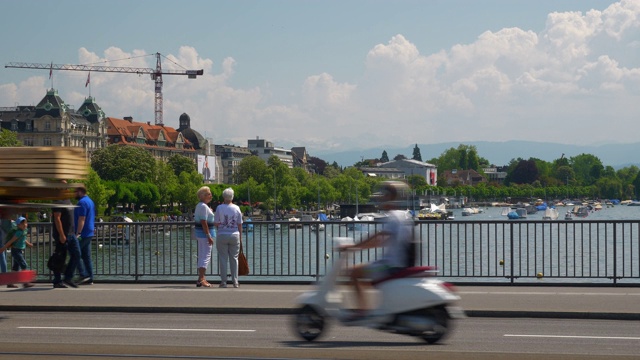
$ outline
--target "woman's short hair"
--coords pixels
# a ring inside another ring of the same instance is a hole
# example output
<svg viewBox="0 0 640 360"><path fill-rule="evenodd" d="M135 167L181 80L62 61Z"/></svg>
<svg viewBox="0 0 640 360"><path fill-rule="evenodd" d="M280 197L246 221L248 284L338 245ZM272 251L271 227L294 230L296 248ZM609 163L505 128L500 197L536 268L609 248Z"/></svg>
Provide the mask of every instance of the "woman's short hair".
<svg viewBox="0 0 640 360"><path fill-rule="evenodd" d="M233 200L234 194L234 192L232 188L225 188L227 189L223 190L222 195L223 199L226 200L230 201Z"/></svg>
<svg viewBox="0 0 640 360"><path fill-rule="evenodd" d="M197 196L200 201L203 201L205 195L210 193L211 191L209 187L207 186L202 186L197 192Z"/></svg>

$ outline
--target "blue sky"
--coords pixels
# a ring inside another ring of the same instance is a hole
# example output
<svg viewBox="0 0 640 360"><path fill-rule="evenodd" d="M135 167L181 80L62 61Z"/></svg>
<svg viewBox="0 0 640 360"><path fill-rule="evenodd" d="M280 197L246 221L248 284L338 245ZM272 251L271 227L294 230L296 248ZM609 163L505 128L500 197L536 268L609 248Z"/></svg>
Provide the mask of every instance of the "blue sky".
<svg viewBox="0 0 640 360"><path fill-rule="evenodd" d="M545 0L531 1L503 0L446 0L247 1L92 1L1 0L0 11L3 15L0 63L19 62L86 64L111 60L110 65L155 67L155 57L138 55L159 52L186 69L205 69L205 75L193 81L179 76L164 76L164 125L177 127L179 114L188 113L193 127L217 143L246 144L246 140L258 136L281 146L306 146L312 155L342 150L408 146L414 143L533 140L582 145L637 141L640 92L640 1ZM108 116L153 122L153 81L146 75L92 73L90 91ZM47 71L1 68L0 73L0 107L37 103L51 86ZM79 107L89 92L85 73L56 71L52 83L66 103ZM171 61L163 60L163 69L178 68Z"/></svg>

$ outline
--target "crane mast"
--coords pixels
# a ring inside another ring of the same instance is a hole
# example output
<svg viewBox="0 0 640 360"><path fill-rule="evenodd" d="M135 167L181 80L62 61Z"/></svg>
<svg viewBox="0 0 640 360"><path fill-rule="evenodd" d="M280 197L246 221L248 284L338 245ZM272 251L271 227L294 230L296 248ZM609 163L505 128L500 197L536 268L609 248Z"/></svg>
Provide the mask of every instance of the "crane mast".
<svg viewBox="0 0 640 360"><path fill-rule="evenodd" d="M156 53L156 68L123 67L85 65L63 64L53 64L17 62L8 63L4 68L20 68L50 70L81 71L131 73L140 75L145 74L150 74L151 78L155 83L154 97L155 101L154 111L155 115L155 125L163 125L163 95L162 91L163 83L163 75L187 75L189 79L194 79L198 76L203 74L203 70L162 70L160 53Z"/></svg>

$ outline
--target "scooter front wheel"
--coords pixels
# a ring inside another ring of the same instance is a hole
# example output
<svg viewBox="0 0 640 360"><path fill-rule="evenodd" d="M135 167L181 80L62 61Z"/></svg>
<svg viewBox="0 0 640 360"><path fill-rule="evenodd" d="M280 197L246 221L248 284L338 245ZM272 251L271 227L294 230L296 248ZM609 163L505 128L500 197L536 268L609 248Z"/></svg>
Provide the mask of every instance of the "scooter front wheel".
<svg viewBox="0 0 640 360"><path fill-rule="evenodd" d="M449 320L449 316L446 310L442 307L432 308L423 310L421 315L434 322L434 326L431 330L423 332L420 337L428 343L433 344L441 340L446 337L451 330L452 324Z"/></svg>
<svg viewBox="0 0 640 360"><path fill-rule="evenodd" d="M299 336L308 341L313 341L321 335L325 326L325 316L313 307L314 306L306 305L301 308L295 316L294 323L294 327L295 331Z"/></svg>

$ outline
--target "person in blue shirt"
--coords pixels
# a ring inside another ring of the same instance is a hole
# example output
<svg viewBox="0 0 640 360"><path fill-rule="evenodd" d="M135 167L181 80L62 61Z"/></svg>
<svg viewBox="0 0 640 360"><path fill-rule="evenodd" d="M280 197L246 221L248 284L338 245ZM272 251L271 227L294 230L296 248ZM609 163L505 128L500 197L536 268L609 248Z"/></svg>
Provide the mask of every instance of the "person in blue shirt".
<svg viewBox="0 0 640 360"><path fill-rule="evenodd" d="M24 251L27 246L32 247L33 245L26 239L28 234L27 227L28 226L26 218L21 216L16 221L17 228L11 237L1 249L0 247L0 253L4 253L6 249L11 248L12 262L12 270L14 271L27 270L28 266L24 257ZM30 287L35 286L31 283L24 283L23 287ZM16 288L17 286L13 284L8 284L7 287L12 288Z"/></svg>
<svg viewBox="0 0 640 360"><path fill-rule="evenodd" d="M82 266L78 266L81 277L79 284L86 285L92 285L94 280L93 268L91 254L91 244L94 234L96 210L95 205L91 198L87 194L87 189L83 186L78 186L75 191L75 196L78 201L77 206L74 210L74 222L76 226L76 236L80 244L81 262Z"/></svg>

